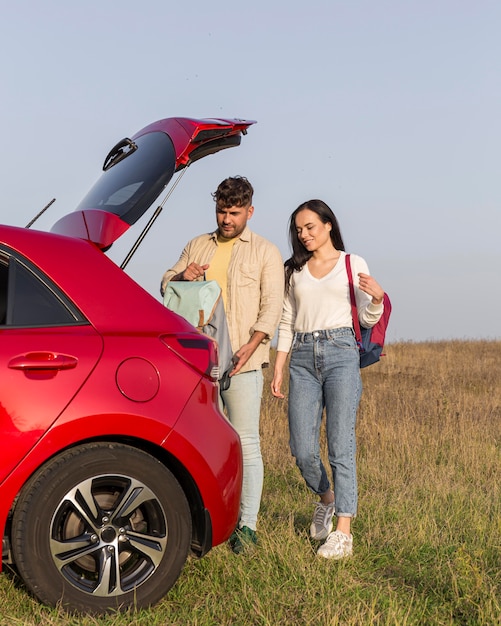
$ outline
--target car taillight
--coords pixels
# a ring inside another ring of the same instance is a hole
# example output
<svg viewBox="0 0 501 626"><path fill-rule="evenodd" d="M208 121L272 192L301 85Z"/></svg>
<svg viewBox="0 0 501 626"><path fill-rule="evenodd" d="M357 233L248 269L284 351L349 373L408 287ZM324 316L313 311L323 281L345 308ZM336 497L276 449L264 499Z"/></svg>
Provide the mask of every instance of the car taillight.
<svg viewBox="0 0 501 626"><path fill-rule="evenodd" d="M164 335L160 338L165 344L181 358L192 366L203 375L216 382L219 377L219 366L218 349L216 341L206 335L188 334L178 334L174 335Z"/></svg>

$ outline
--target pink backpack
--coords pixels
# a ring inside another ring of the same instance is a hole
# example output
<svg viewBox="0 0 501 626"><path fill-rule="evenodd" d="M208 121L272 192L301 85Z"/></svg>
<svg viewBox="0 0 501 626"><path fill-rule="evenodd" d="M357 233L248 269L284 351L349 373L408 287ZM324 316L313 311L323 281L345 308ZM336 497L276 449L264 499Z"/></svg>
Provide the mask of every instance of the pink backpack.
<svg viewBox="0 0 501 626"><path fill-rule="evenodd" d="M384 345L386 330L388 325L392 307L390 300L385 292L383 300L384 310L382 315L378 322L371 328L367 328L361 327L359 322L354 289L353 278L351 269L350 254L345 254L346 268L349 282L351 306L352 310L353 326L357 342L360 352L360 368L366 367L379 361L381 356L385 356L382 352Z"/></svg>

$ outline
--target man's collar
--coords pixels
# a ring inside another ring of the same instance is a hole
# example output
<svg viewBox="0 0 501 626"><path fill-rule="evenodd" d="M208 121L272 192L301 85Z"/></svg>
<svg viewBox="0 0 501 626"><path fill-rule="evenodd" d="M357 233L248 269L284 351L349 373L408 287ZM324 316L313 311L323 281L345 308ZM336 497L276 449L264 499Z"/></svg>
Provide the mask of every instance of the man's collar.
<svg viewBox="0 0 501 626"><path fill-rule="evenodd" d="M242 232L236 239L239 239L246 242L250 241L251 235L251 231L248 225L247 224L245 228ZM215 241L217 241L218 231L219 230L216 230L210 234L210 237Z"/></svg>

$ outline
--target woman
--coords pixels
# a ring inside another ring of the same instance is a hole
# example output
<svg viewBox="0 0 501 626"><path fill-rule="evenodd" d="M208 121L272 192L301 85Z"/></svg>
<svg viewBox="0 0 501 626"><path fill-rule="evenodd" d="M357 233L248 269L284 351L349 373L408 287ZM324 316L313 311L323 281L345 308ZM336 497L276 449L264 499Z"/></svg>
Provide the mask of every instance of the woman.
<svg viewBox="0 0 501 626"><path fill-rule="evenodd" d="M326 540L316 553L325 558L341 559L352 555L351 522L357 511L357 495L355 423L362 388L359 364L359 352L354 335L344 245L336 217L322 200L311 200L300 205L290 217L289 232L292 255L285 264L286 295L280 324L272 390L274 397L282 398L283 369L290 350L291 354L289 369L290 377L288 411L291 451L308 487L319 496L310 530L312 539ZM369 328L376 324L383 311L383 289L369 273L366 261L357 255L350 255L359 319L362 326ZM326 429L329 461L333 478L333 490L320 457L320 426L324 407L326 411ZM336 530L332 532L334 514L337 519Z"/></svg>

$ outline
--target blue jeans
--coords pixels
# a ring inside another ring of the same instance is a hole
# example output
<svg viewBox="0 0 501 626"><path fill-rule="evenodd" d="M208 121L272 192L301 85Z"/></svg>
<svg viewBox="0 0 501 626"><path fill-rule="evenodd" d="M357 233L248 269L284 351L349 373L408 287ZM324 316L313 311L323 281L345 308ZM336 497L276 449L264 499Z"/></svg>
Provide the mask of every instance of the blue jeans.
<svg viewBox="0 0 501 626"><path fill-rule="evenodd" d="M340 517L355 517L357 509L356 444L355 433L356 417L362 389L359 362L359 352L351 327L317 331L311 333L296 333L291 350L290 367L289 406L288 411L291 451L306 483L313 492L320 495L328 491L331 487L320 455L320 428L324 407L326 414L326 430L328 449L328 457L332 472L336 515Z"/></svg>
<svg viewBox="0 0 501 626"><path fill-rule="evenodd" d="M263 388L263 375L262 370L255 370L239 374L232 377L229 389L220 392L228 415L228 419L239 435L242 447L243 463L243 486L242 484L240 527L247 526L253 530L257 529L257 519L260 506L263 484L264 471L260 445L259 423Z"/></svg>

